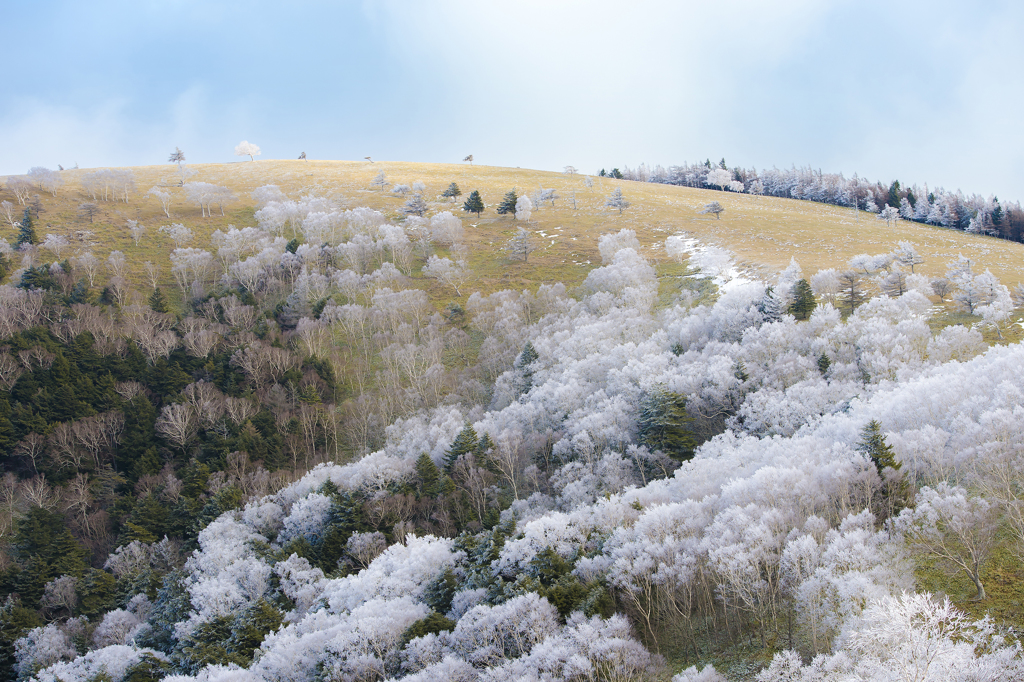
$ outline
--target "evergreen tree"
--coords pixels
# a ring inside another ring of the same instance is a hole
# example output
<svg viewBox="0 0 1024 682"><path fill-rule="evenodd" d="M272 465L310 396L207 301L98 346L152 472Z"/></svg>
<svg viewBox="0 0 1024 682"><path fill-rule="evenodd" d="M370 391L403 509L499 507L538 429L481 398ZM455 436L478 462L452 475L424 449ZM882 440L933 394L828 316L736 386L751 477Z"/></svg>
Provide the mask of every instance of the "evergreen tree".
<svg viewBox="0 0 1024 682"><path fill-rule="evenodd" d="M456 182L452 182L446 190L442 194L443 197L447 198L451 201L454 201L459 195L460 197L462 193Z"/></svg>
<svg viewBox="0 0 1024 682"><path fill-rule="evenodd" d="M794 285L792 293L793 297L793 301L789 307L789 311L797 320L807 320L816 306L816 303L813 291L809 283L805 278L801 278Z"/></svg>
<svg viewBox="0 0 1024 682"><path fill-rule="evenodd" d="M445 470L450 471L458 458L462 455L475 452L479 442L477 434L471 424L467 423L453 441L447 453L445 463Z"/></svg>
<svg viewBox="0 0 1024 682"><path fill-rule="evenodd" d="M168 313L168 308L167 303L160 287L156 287L150 297L148 302L151 309L156 312L161 313Z"/></svg>
<svg viewBox="0 0 1024 682"><path fill-rule="evenodd" d="M623 179L623 175L618 168L613 168L609 175L611 177L615 179Z"/></svg>
<svg viewBox="0 0 1024 682"><path fill-rule="evenodd" d="M24 211L22 220L19 227L19 231L15 246L17 247L27 243L32 245L39 244L38 239L34 228L34 224L30 208L26 207Z"/></svg>
<svg viewBox="0 0 1024 682"><path fill-rule="evenodd" d="M467 212L472 212L480 215L485 208L482 199L478 190L474 190L469 196L467 200L464 203L463 210Z"/></svg>
<svg viewBox="0 0 1024 682"><path fill-rule="evenodd" d="M428 454L422 453L418 459L415 466L418 485L418 491L422 496L431 497L437 497L443 493L443 475Z"/></svg>
<svg viewBox="0 0 1024 682"><path fill-rule="evenodd" d="M662 388L658 388L651 391L643 400L638 421L639 441L653 451L659 450L677 461L684 461L692 458L697 443L690 429L694 419L686 412L686 397L682 394L668 391Z"/></svg>
<svg viewBox="0 0 1024 682"><path fill-rule="evenodd" d="M999 203L998 198L993 198L993 208L990 215L991 221L994 226L1001 226L1003 221L1004 211Z"/></svg>
<svg viewBox="0 0 1024 682"><path fill-rule="evenodd" d="M518 197L514 188L506 194L497 209L497 213L501 215L510 214L515 215L516 208L516 204Z"/></svg>
<svg viewBox="0 0 1024 682"><path fill-rule="evenodd" d="M786 311L783 301L775 293L772 287L768 287L757 305L757 310L760 312L765 323L781 321L783 315Z"/></svg>
<svg viewBox="0 0 1024 682"><path fill-rule="evenodd" d="M856 449L869 457L875 466L882 483L879 505L874 505L876 516L883 521L898 514L908 503L908 489L905 478L900 472L901 464L896 458L893 448L888 444L877 420L872 420L861 430L861 437Z"/></svg>
<svg viewBox="0 0 1024 682"><path fill-rule="evenodd" d="M900 193L901 189L899 181L895 180L891 185L888 192L888 202L889 206L896 207L900 206Z"/></svg>
<svg viewBox="0 0 1024 682"><path fill-rule="evenodd" d="M530 341L527 341L523 350L514 363L514 367L518 370L521 377L517 387L519 394L527 393L532 388L533 370L532 364L540 357Z"/></svg>

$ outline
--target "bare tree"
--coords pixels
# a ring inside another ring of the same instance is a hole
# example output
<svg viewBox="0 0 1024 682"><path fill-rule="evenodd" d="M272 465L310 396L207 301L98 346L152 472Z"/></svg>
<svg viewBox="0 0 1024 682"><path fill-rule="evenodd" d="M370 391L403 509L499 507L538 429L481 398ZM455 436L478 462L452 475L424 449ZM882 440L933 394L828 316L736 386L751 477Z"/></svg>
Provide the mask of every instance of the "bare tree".
<svg viewBox="0 0 1024 682"><path fill-rule="evenodd" d="M185 403L181 404L168 404L163 407L155 425L156 431L170 442L176 445L184 452L188 445L197 434L199 419L192 405Z"/></svg>
<svg viewBox="0 0 1024 682"><path fill-rule="evenodd" d="M109 253L106 263L106 266L112 277L125 278L128 273L128 262L123 252L116 250Z"/></svg>
<svg viewBox="0 0 1024 682"><path fill-rule="evenodd" d="M90 252L87 251L72 259L73 266L85 272L88 278L90 287L94 286L94 280L98 270L100 262L98 258Z"/></svg>
<svg viewBox="0 0 1024 682"><path fill-rule="evenodd" d="M90 202L85 202L78 205L78 214L82 217L88 218L90 223L94 223L95 217L101 212L97 204Z"/></svg>
<svg viewBox="0 0 1024 682"><path fill-rule="evenodd" d="M0 213L7 221L12 229L17 229L20 225L19 221L15 219L14 205L10 202L6 200L0 202Z"/></svg>
<svg viewBox="0 0 1024 682"><path fill-rule="evenodd" d="M22 457L30 463L33 473L38 474L38 465L41 461L45 452L46 439L41 435L34 432L30 432L15 446L14 451L15 456Z"/></svg>

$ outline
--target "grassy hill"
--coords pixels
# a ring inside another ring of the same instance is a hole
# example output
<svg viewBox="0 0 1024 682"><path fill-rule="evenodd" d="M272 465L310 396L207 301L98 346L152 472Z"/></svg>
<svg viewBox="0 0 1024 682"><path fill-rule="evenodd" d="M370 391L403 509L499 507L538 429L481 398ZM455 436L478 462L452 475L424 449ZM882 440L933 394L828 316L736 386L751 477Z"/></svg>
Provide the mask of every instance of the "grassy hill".
<svg viewBox="0 0 1024 682"><path fill-rule="evenodd" d="M900 220L891 228L871 213L809 202L596 177L588 188L582 176L515 168L445 164L386 162L259 160L255 162L192 165L193 180L231 187L236 200L206 219L197 206L187 203L174 165L133 167L137 190L128 203L96 201L101 211L92 224L78 213L79 203L93 201L80 184L90 168L63 171L64 184L55 197L39 192L44 211L37 227L40 239L48 232L80 237L76 249L88 248L81 238L93 241L92 251L101 258L114 248L128 255L133 283L143 290L142 262L149 260L164 267L168 288L173 289L167 259L173 244L157 228L172 222L182 222L196 233L195 247L209 248L208 237L217 227L255 225L251 191L265 184L276 184L293 200L304 194L330 196L346 207L369 206L397 219L405 198L371 186L372 179L382 170L391 184L425 183L431 213L449 209L464 218L473 277L464 292L533 287L542 282L561 281L571 288L600 262L596 240L600 234L625 228L634 229L649 258L662 265L659 272L679 272L669 266L662 245L667 235L682 234L730 250L748 276L768 278L796 258L807 276L823 268L842 268L854 254L888 252L902 239L912 242L925 261L916 270L932 277L944 274L947 263L963 253L981 271L988 268L1007 286L1023 280L1024 245ZM555 189L559 197L553 206L535 207L529 228L534 231L539 248L526 263L507 261L499 249L519 224L508 216L498 216L494 209L509 189L528 195L540 187ZM461 211L462 202L474 188L480 191L487 208L480 217ZM163 213L158 201L144 193L155 185L173 194L170 220ZM603 204L617 186L632 205L621 214ZM146 238L136 247L125 226L127 219L137 219L147 226ZM717 199L726 209L719 219L698 213L704 204ZM457 182L464 195L452 204L439 196L451 182ZM440 285L428 280L419 284L441 299L449 295ZM17 204L13 194L5 191L0 196Z"/></svg>

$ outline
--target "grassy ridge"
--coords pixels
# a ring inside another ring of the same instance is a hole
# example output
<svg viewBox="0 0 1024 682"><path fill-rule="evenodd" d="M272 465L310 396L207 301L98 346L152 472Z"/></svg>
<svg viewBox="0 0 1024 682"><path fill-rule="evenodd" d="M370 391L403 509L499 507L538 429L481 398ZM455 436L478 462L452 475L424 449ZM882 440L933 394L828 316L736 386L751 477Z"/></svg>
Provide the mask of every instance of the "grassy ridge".
<svg viewBox="0 0 1024 682"><path fill-rule="evenodd" d="M237 199L210 218L203 218L198 207L186 203L175 164L134 167L137 190L128 203L96 201L102 211L93 225L78 215L78 204L91 200L79 183L89 169L63 171L65 184L56 197L40 191L44 210L37 228L40 239L46 234L91 230L95 255L103 257L113 249L124 251L132 265L131 280L145 292L142 262L149 260L163 267L165 283L172 289L167 257L172 243L157 231L160 226L179 221L194 230L197 238L191 246L209 249L209 235L218 227L255 225L249 192L263 184L276 184L293 200L306 193L333 197L346 207L369 206L397 219L404 198L370 187L375 174L384 171L390 183L424 182L431 213L449 209L464 218L473 277L465 292L532 287L541 282L561 281L571 288L600 263L596 236L624 228L634 229L648 257L659 263L667 260L661 245L667 235L682 234L731 250L742 268L756 277L769 277L796 257L806 276L827 267L842 268L854 254L887 252L901 240L911 241L925 260L916 270L933 277L944 273L948 262L962 252L981 271L987 267L1007 286L1023 280L1024 245L900 220L893 228L869 213L811 202L593 177L593 187L586 187L582 176L531 170L467 165L385 162L260 160L255 162L193 165L191 180L229 186ZM554 188L560 197L554 205L535 208L530 224L539 247L528 263L508 262L498 250L519 223L494 212L503 194L514 187L527 196L540 187ZM480 217L460 211L462 202L473 189L479 189L488 208ZM153 185L172 193L171 218L165 217L157 200L144 194ZM604 201L617 186L633 205L622 213L604 206ZM127 219L137 219L147 226L147 234L137 247L124 226ZM464 196L452 204L438 196L452 181L457 182ZM720 220L697 212L712 199L726 207ZM445 302L455 296L431 280L418 283ZM16 203L9 191L0 196ZM575 191L576 209L572 209L571 196Z"/></svg>

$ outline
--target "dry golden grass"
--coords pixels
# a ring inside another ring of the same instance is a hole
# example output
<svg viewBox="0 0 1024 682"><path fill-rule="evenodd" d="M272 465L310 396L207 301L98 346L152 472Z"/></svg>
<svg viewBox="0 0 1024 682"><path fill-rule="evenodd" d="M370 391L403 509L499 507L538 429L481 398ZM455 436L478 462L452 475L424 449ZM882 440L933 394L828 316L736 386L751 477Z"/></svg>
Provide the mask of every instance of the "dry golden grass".
<svg viewBox="0 0 1024 682"><path fill-rule="evenodd" d="M249 192L263 184L276 184L293 199L308 193L331 196L347 207L369 206L396 218L405 199L369 185L381 169L391 183L425 182L431 212L450 210L464 218L473 277L462 293L537 286L541 282L561 281L571 288L600 263L596 240L600 234L625 228L635 230L647 256L658 263L667 260L661 245L668 235L683 234L733 251L740 266L755 277L768 277L796 258L807 276L827 267L842 268L854 254L888 252L901 240L911 241L925 260L916 270L933 277L945 272L946 264L962 252L981 270L988 268L1007 285L1023 280L1024 245L901 221L891 229L871 214L816 203L594 177L592 189L584 186L583 177L533 170L468 165L386 162L260 160L222 164L189 165L197 173L190 180L226 185L234 191L237 200L225 207L225 215L202 218L198 207L186 203L174 164L132 168L138 189L128 204L99 201L102 214L92 226L76 214L79 203L93 200L81 190L80 180L90 169L63 171L65 185L55 197L39 192L45 211L36 232L70 234L87 228L94 232L94 253L102 258L113 249L124 251L132 265L132 279L142 289L144 260L162 264L166 284L171 285L167 256L172 247L169 239L157 232L159 226L181 221L198 235L192 246L209 248L209 236L217 227L255 225ZM498 250L518 224L509 217L498 217L494 209L510 188L528 195L541 186L555 189L560 197L554 206L537 207L528 227L535 232L538 248L527 263L508 262ZM461 212L461 204L473 189L480 190L487 208L480 218ZM157 200L144 194L153 185L172 193L171 220L165 217ZM124 224L130 218L142 221L149 231L140 246L135 246ZM633 205L621 213L603 206L616 186ZM698 213L702 205L717 199L726 209L720 220ZM451 205L438 196L454 180L464 195ZM431 281L419 283L439 299L451 300L455 296ZM0 196L16 203L12 194L3 191ZM574 191L577 209L570 206Z"/></svg>

